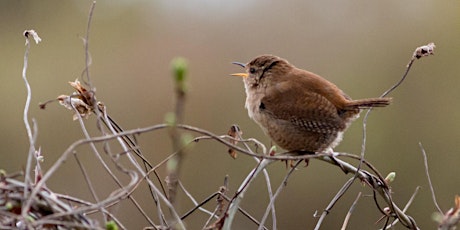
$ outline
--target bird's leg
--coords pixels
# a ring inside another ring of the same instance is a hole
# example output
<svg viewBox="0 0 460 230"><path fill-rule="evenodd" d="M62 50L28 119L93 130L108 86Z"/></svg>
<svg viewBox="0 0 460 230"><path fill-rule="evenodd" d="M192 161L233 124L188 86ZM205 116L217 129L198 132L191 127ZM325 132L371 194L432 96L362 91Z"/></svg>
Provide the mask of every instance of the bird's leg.
<svg viewBox="0 0 460 230"><path fill-rule="evenodd" d="M304 150L298 150L300 151L295 151L296 154L301 155L311 155L315 154L315 152ZM309 160L308 158L304 160L305 162L305 166L303 167L307 167L309 164ZM293 166L293 162L291 160L291 167Z"/></svg>

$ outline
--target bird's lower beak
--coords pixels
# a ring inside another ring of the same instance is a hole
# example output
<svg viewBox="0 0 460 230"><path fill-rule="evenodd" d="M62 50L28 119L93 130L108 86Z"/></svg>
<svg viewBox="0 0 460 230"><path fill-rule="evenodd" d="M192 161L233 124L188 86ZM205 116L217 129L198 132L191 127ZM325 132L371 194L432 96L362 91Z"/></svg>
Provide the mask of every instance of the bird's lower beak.
<svg viewBox="0 0 460 230"><path fill-rule="evenodd" d="M236 76L245 78L249 76L248 75L247 73L236 73L232 74L229 75L233 76Z"/></svg>

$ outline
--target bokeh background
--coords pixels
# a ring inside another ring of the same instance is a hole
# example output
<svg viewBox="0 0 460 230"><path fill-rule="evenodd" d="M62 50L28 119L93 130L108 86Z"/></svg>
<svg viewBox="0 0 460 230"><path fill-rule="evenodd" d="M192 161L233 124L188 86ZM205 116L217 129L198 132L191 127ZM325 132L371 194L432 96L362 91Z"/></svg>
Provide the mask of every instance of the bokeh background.
<svg viewBox="0 0 460 230"><path fill-rule="evenodd" d="M436 43L435 55L416 61L405 83L393 93L394 102L389 108L373 110L368 123L368 141L366 158L384 174L394 171L398 175L393 183L394 199L402 208L418 185L421 189L408 211L423 230L437 227L431 216L436 210L431 198L419 143L423 143L428 155L430 171L439 204L444 211L453 206L454 195L460 193L459 117L460 1L357 1L336 1L189 0L185 1L155 0L114 1L98 0L90 32L91 74L99 100L104 102L113 118L126 129L142 127L163 122L165 114L174 108L174 94L169 61L178 56L187 57L189 65L187 103L185 113L185 123L203 128L218 134L225 134L232 123L240 124L245 137L254 137L269 145L269 140L249 117L243 106L245 98L242 80L228 75L241 70L231 61L247 62L259 54L272 53L285 58L298 67L315 72L335 83L353 98L377 97L400 78L415 48L430 42ZM35 29L44 41L38 45L32 45L28 73L33 95L30 116L37 121L39 132L37 143L45 156L44 169L48 168L70 144L84 137L77 122L72 121L71 112L53 103L45 111L38 108L39 103L73 91L67 82L80 77L85 64L83 41L91 1L40 1L4 0L0 3L0 69L2 108L0 116L0 167L11 173L25 168L28 143L22 117L26 94L21 75L25 47L22 32L26 29ZM307 168L301 167L291 177L286 188L277 201L278 228L283 229L312 229L316 222L315 211L322 211L348 177L337 168L319 161L312 161ZM200 200L217 190L226 174L230 180L230 194L235 191L245 176L255 165L255 160L243 155L234 160L227 155L225 147L212 141L196 143L187 153L183 166L181 178L185 186ZM53 191L92 200L75 160L69 160L47 184ZM139 142L151 162L159 162L172 152L167 131L140 135ZM370 196L361 199L349 223L349 229L377 229L374 223L380 216ZM357 183L334 208L323 225L323 229L338 229L358 191L371 195L371 190ZM79 154L102 197L116 188L86 148L80 148ZM259 177L244 199L243 207L260 220L267 203L265 182ZM337 151L360 153L363 119L358 119L349 130ZM134 213L131 204L127 202L113 210L130 229L139 229L148 224ZM277 163L269 167L273 185L277 186L287 172L284 163ZM202 229L204 215L196 214L185 221L191 229ZM234 225L234 229L255 229L253 225L240 215ZM145 191L135 194L148 205L152 200ZM190 202L181 194L181 212L191 207ZM93 134L97 134L94 117L86 121Z"/></svg>

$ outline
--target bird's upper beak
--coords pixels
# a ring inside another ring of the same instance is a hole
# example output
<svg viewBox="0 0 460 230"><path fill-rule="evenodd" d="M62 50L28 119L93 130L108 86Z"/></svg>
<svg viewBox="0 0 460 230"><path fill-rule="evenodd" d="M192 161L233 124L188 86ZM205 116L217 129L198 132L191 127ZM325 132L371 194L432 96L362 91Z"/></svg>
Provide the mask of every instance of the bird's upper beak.
<svg viewBox="0 0 460 230"><path fill-rule="evenodd" d="M244 78L249 76L248 75L247 73L233 73L235 74L231 74L231 76L235 76L244 77ZM238 65L244 68L245 68L246 65L242 63L238 62L233 62L232 64Z"/></svg>
<svg viewBox="0 0 460 230"><path fill-rule="evenodd" d="M249 76L248 75L247 73L234 73L229 75L233 76L237 76L245 78Z"/></svg>

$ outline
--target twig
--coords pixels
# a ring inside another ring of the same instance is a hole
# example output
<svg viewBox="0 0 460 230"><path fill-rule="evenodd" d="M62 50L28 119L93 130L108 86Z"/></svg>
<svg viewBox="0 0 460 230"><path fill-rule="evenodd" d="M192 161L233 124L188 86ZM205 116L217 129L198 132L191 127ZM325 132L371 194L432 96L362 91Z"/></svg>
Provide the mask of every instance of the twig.
<svg viewBox="0 0 460 230"><path fill-rule="evenodd" d="M357 175L360 180L364 182L369 186L377 193L381 196L391 209L392 213L394 213L398 219L400 219L401 223L408 228L412 229L416 229L418 228L413 218L407 215L401 210L397 206L393 201L387 185L384 179L380 176L376 176L372 174L361 169L355 167L350 164L339 159L332 160L330 157L318 158L336 166L339 164L339 167ZM337 194L341 194L340 190ZM354 178L349 179L353 180Z"/></svg>
<svg viewBox="0 0 460 230"><path fill-rule="evenodd" d="M231 227L231 226L237 210L238 210L239 206L240 203L251 182L256 178L259 173L263 171L268 165L274 162L273 160L266 159L262 159L255 169L251 171L246 178L242 183L234 196L231 201L227 212L227 218L225 218L225 221L222 229L227 230L233 229Z"/></svg>
<svg viewBox="0 0 460 230"><path fill-rule="evenodd" d="M286 187L287 185L287 181L290 176L297 167L302 161L303 160L298 160L296 164L291 167L287 174L284 178L274 195L270 198L270 201L262 218L260 222L260 224L258 230L262 230L264 227L265 222L268 217L268 215L270 212L270 210L274 210L274 203L279 194L281 193L282 189ZM276 229L276 227L273 228Z"/></svg>
<svg viewBox="0 0 460 230"><path fill-rule="evenodd" d="M267 192L270 200L274 199L273 198L273 193L272 189L269 175L266 169L263 169L263 173L265 178L267 188ZM256 139L251 138L247 140L256 143L257 146L262 148L262 152L265 156L270 154L267 150L266 146ZM272 225L273 223L272 229L277 229L276 209L274 205L271 205L272 221ZM251 152L252 153L254 153L247 143L249 142L244 141L242 136L242 132L236 132L237 139L242 140L243 140L243 144L247 150ZM235 130L239 130L241 131L240 127L238 125L234 124L233 126ZM258 224L259 228L261 225L265 230L265 228L264 224ZM259 158L254 157L252 158L258 162ZM235 144L237 143L236 141Z"/></svg>
<svg viewBox="0 0 460 230"><path fill-rule="evenodd" d="M352 184L354 180L354 177L348 180L337 193L333 199L331 201L323 212L318 221L315 227L315 230L318 230L326 216L330 213L330 211L332 208L340 198L341 197L344 195L344 191L347 191L348 189Z"/></svg>
<svg viewBox="0 0 460 230"><path fill-rule="evenodd" d="M404 73L398 82L396 83L382 94L380 97L384 97L388 95L403 83L403 82L406 78L415 60L425 56L433 55L435 46L434 43L429 43L428 45L422 46L416 48L409 62L406 66L405 72ZM367 121L369 115L372 110L372 108L370 108L366 113L363 119L363 134L361 150L361 157L364 158L366 146Z"/></svg>
<svg viewBox="0 0 460 230"><path fill-rule="evenodd" d="M82 139L73 143L67 149L60 157L50 168L47 173L45 173L40 181L36 185L33 189L30 195L31 198L27 201L24 208L29 209L32 203L31 199L36 196L41 189L44 184L51 176L67 159L69 155L73 152L75 148L81 145L90 143L103 142L109 140L126 135L130 135L147 131L150 131L168 127L168 126L164 124L162 125L157 125L142 129L133 130L121 133L99 137L94 137L90 139ZM171 210L174 210L167 198L163 196L159 190L156 190L156 192L159 196ZM123 196L127 194L130 189L128 188L135 185L136 181L134 183L124 187L122 194ZM100 202L98 207L103 207L107 203L111 203L115 199L107 199L104 201ZM96 207L91 207L87 208L82 208L78 210L83 212ZM180 219L176 212L173 212L175 220ZM183 227L183 222L179 221L177 223ZM151 183L150 180L146 182ZM153 186L154 190L156 188Z"/></svg>
<svg viewBox="0 0 460 230"><path fill-rule="evenodd" d="M103 207L113 202L121 199L125 194L127 190L135 184L138 179L138 175L133 171L129 172L130 178L130 182L124 187L114 192L110 196L96 204L91 205L83 207L73 208L72 210L61 212L62 213L53 214L46 216L38 220L33 223L35 225L46 223L46 221L51 219L58 218L62 216L67 216L67 215L83 213L87 212L91 210L100 210L102 206ZM33 191L32 190L32 195L36 194L37 190L35 187Z"/></svg>
<svg viewBox="0 0 460 230"><path fill-rule="evenodd" d="M419 142L419 145L421 149L422 154L424 159L425 171L428 181L432 197L434 203L439 213L443 214L442 210L438 204L435 193L434 188L432 184L431 177L430 177L428 164L427 155L424 148L423 147L421 142Z"/></svg>
<svg viewBox="0 0 460 230"><path fill-rule="evenodd" d="M16 212L9 210L4 207L0 211L1 221L0 228L3 229L13 229L3 225L4 224L9 225L10 227L14 226L14 229L19 229L24 227L24 229L40 229L47 228L41 223L52 223L49 221L61 221L65 222L69 221L82 227L82 229L98 229L94 222L93 222L82 215L72 213L72 206L63 201L60 200L58 196L47 188L44 188L38 192L37 196L33 198L34 206L35 207L27 211L28 216L27 220L22 218L22 214L16 214ZM14 179L7 176L3 175L1 179L1 188L2 198L0 198L0 202L5 203L6 199L13 209L19 209L22 202L26 202L23 195L25 186L23 182ZM53 219L48 217L55 216L60 216L59 218ZM52 228L57 226L46 226L48 228ZM44 222L40 222L41 220L47 218Z"/></svg>
<svg viewBox="0 0 460 230"><path fill-rule="evenodd" d="M180 187L189 198L196 207L198 204L198 203L191 193L185 188L183 184L179 181L179 185ZM200 206L199 209L201 211L211 216L213 215L213 213ZM182 216L181 219L183 219Z"/></svg>
<svg viewBox="0 0 460 230"><path fill-rule="evenodd" d="M79 159L77 155L78 154L74 154L74 157L81 171L89 189L91 194L96 202L99 202L99 198L90 179L84 166ZM101 210L104 216L104 220L107 221L107 219L104 213L105 213L105 210Z"/></svg>
<svg viewBox="0 0 460 230"><path fill-rule="evenodd" d="M28 119L28 112L30 107L30 103L32 95L31 87L27 79L28 60L30 47L30 43L29 36L32 36L37 44L42 40L34 30L26 30L23 34L26 39L26 48L24 56L24 63L23 68L22 75L27 91L26 103L25 103L23 115L23 119L29 141L29 150L27 160L25 176L24 191L24 197L27 198L29 191L29 187L31 183L31 175L30 175L32 168L32 159L35 155L35 138L32 132ZM23 218L26 218L27 216L28 209L24 209L24 205L21 212Z"/></svg>
<svg viewBox="0 0 460 230"><path fill-rule="evenodd" d="M78 198L63 194L54 193L58 198L66 200L79 204L88 205L92 205L92 203ZM115 221L119 228L124 229L124 230L127 229L122 223L122 222L117 219L114 215L106 210L106 212L105 214L110 217L111 220ZM90 211L84 214L89 215L97 211L92 212ZM111 206L106 206L109 207Z"/></svg>
<svg viewBox="0 0 460 230"><path fill-rule="evenodd" d="M92 19L96 2L93 0L89 13L85 39L83 38L85 50L85 68L81 75L86 74L86 79L85 83L89 86L89 90L84 89L77 81L72 85L75 89L75 84L80 88L76 88L81 97L86 100L86 103L97 116L97 127L104 135L105 132L100 125L101 120L112 133L116 133L119 127L108 116L103 105L100 106L95 97L95 92L91 82L89 71L89 67L91 64L91 58L89 52L89 36ZM131 150L137 154L143 161L147 172L147 163L142 154L133 143L133 141L128 136L116 137L128 158L135 167L142 173L143 171L138 164L129 153ZM101 158L97 149L95 148L94 143L90 143L91 146L94 152L107 171L117 183L121 188L122 185ZM161 211L160 204L152 186L154 186L147 176L146 180L150 188L151 193L156 203L160 220L164 219ZM133 197L129 195L129 198L152 226L154 226L153 221L148 217ZM89 134L85 131L84 125L80 117L78 116L85 135L88 139L90 138ZM106 142L104 149L112 158L110 159L115 160L108 150L109 146ZM75 110L71 100L69 99L69 105ZM123 168L119 165L119 169ZM77 116L78 111L75 112Z"/></svg>
<svg viewBox="0 0 460 230"><path fill-rule="evenodd" d="M215 215L202 207L203 205L207 203L215 197L219 195L224 195L219 192L215 192L207 197L201 202L199 203L194 200L193 201L193 202L195 206L180 217L183 221L185 219L195 211L198 210L200 210L204 212L212 217Z"/></svg>
<svg viewBox="0 0 460 230"><path fill-rule="evenodd" d="M184 108L186 97L186 80L187 64L185 59L181 58L177 58L172 61L173 79L174 79L176 100L175 111L172 119L172 123L170 131L170 134L172 142L172 147L174 152L178 152L170 160L167 165L167 169L168 173L166 181L168 189L168 197L169 201L173 204L175 203L180 171L182 162L183 154L181 150L181 138L180 134L177 129L176 125L182 123L184 114Z"/></svg>
<svg viewBox="0 0 460 230"><path fill-rule="evenodd" d="M406 78L415 60L425 56L433 55L435 46L434 43L429 43L428 45L422 46L416 48L409 62L406 67L406 69L400 80L391 87L380 96L380 97L384 97L388 95L403 83L403 82ZM364 159L365 151L366 151L367 131L367 123L368 117L372 110L372 108L370 108L366 113L363 119L363 124L362 133L363 133L361 149L361 159ZM358 172L363 162L361 160L358 166ZM413 222L413 220L411 219L407 219L407 221ZM382 196L386 196L383 193ZM389 204L393 204L392 202ZM389 198L391 198L390 195Z"/></svg>
<svg viewBox="0 0 460 230"><path fill-rule="evenodd" d="M341 230L345 230L347 226L353 212L360 198L362 193L360 192L359 192L356 198L350 208L346 216L343 224Z"/></svg>
<svg viewBox="0 0 460 230"><path fill-rule="evenodd" d="M410 206L418 193L418 191L419 191L421 187L419 186L417 186L414 192L409 200L406 204L402 211L404 212L408 211L407 210Z"/></svg>
<svg viewBox="0 0 460 230"><path fill-rule="evenodd" d="M123 136L122 138L126 145L128 145L131 150L141 159L144 165L145 172L149 175L148 171L153 168L152 164L147 160L135 141L135 138L133 138L129 136ZM117 124L115 120L110 117L107 112L105 106L101 108L101 106L99 106L99 110L103 114L105 119L101 119L107 128L115 130L116 133L121 132L125 131L124 130L121 126ZM160 185L160 187L164 194L166 194L166 191L161 180L159 175L157 171L153 171L153 172ZM149 188L155 203L158 205L158 198L155 194L153 190L154 189ZM111 123L106 123L108 121Z"/></svg>
<svg viewBox="0 0 460 230"><path fill-rule="evenodd" d="M90 8L89 13L87 25L85 38L84 38L85 58L85 68L82 74L86 74L86 79L85 83L89 85L90 90L93 90L92 84L89 71L89 67L91 64L92 63L91 58L89 52L89 36L91 25L93 15L96 3L96 1L93 1Z"/></svg>
<svg viewBox="0 0 460 230"><path fill-rule="evenodd" d="M131 151L135 153L142 161L144 166L145 171L145 175L144 180L150 180L149 174L153 172L157 179L160 185L163 194L166 194L163 184L156 170L158 166L154 167L152 165L144 156L142 152L138 147L135 141L129 135L119 137L122 139L123 143L121 142L119 143L123 146L127 145ZM125 132L108 114L105 106L99 106L99 111L102 116L97 116L113 134L118 133ZM162 221L163 226L165 218L161 208L161 204L153 186L153 182L148 184L150 193L155 203L158 213L159 220ZM154 223L131 195L128 196L128 197L152 226L154 226Z"/></svg>
<svg viewBox="0 0 460 230"><path fill-rule="evenodd" d="M115 175L106 163L102 158L94 143L90 142L89 144L95 156L103 166L106 171L120 188L123 188L123 186L119 179ZM76 117L79 122L81 128L84 135L87 139L91 139L89 133L86 128L82 118L71 101L69 96L69 104L75 112ZM154 227L155 224L149 217L142 208L136 200L131 195L131 193L127 193L127 196L134 205L149 223ZM107 117L107 114L104 110L102 113L105 117L99 116L99 117L103 122L107 124L107 126L112 132L116 133L111 125L109 125L113 123L108 123L109 121ZM113 138L118 140L122 145L126 151L128 151L119 138L123 138L124 136ZM101 207L102 209L102 214L104 215L104 219L108 220L105 215L106 211L105 212L105 207ZM161 210L157 213L162 213ZM96 199L97 203L100 201ZM157 207L159 208L159 204ZM48 170L51 171L52 169Z"/></svg>
<svg viewBox="0 0 460 230"><path fill-rule="evenodd" d="M148 186L156 204L160 221L164 221L164 215L162 211L158 196L157 192L160 192L149 178L149 174L143 170L136 160L135 160L131 154L131 150L141 156L142 156L142 152L135 150L137 148L131 149L129 143L127 143L125 136L121 136L116 138L120 145L123 149L128 159L131 163L138 171L142 175L144 180L147 182ZM114 134L118 133L111 124L111 120L108 119L107 113L104 109L103 115L98 117L106 124L110 131ZM152 226L155 226L153 221L144 211L137 203L131 195L131 193L127 193L127 195L134 203L138 209ZM122 166L118 164L113 155L111 158L114 163L119 166L120 170ZM178 216L173 213L172 215L173 217L178 217ZM107 154L110 155L111 151L106 151ZM107 148L110 146L106 143L105 147ZM176 218L175 221L179 222L181 221ZM145 160L144 162L144 167L146 167Z"/></svg>
<svg viewBox="0 0 460 230"><path fill-rule="evenodd" d="M263 171L267 186L267 190L268 194L270 200L272 200L274 195L273 196L273 192L271 186L270 178L266 169L263 170ZM276 212L275 205L273 205L271 206L272 220L272 229L277 229L277 223ZM259 226L261 226L260 223Z"/></svg>
<svg viewBox="0 0 460 230"><path fill-rule="evenodd" d="M228 202L232 200L229 198L224 194L220 191L218 192L216 192L210 195L201 202L194 207L190 210L185 213L181 218L183 220L189 216L195 211L211 200L215 197L217 196L221 196L222 198ZM238 211L246 217L251 221L258 226L261 224L252 216L246 211L240 207L239 206ZM267 230L266 226L262 228L265 230ZM212 216L210 218L211 218L215 215L215 211ZM217 209L220 207L216 207L216 211L218 211ZM209 226L205 229L209 229L210 228ZM209 223L209 219L208 219L207 223ZM213 224L216 225L216 224L217 223Z"/></svg>
<svg viewBox="0 0 460 230"><path fill-rule="evenodd" d="M409 200L406 204L402 211L403 212L405 213L412 203L415 198L415 197L418 193L419 189L420 191L420 186L417 186L414 192ZM395 224L399 222L399 219L395 219L392 223L385 228L383 229L388 229L392 228Z"/></svg>

